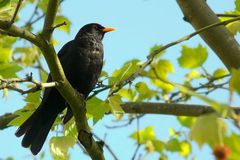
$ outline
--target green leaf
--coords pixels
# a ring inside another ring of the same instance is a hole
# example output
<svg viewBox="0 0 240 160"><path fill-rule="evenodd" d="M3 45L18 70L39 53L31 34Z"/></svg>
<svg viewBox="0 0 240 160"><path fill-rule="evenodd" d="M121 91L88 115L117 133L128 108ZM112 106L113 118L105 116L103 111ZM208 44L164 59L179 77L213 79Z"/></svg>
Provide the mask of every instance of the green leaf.
<svg viewBox="0 0 240 160"><path fill-rule="evenodd" d="M19 47L15 49L14 52L15 54L20 53L21 57L20 56L21 63L22 65L27 66L32 66L35 62L37 58L38 54L36 49L34 48L21 47L21 48Z"/></svg>
<svg viewBox="0 0 240 160"><path fill-rule="evenodd" d="M154 85L162 89L164 93L165 92L167 93L173 91L174 90L174 86L172 84L164 82L160 80L156 79L151 79L151 81L150 82Z"/></svg>
<svg viewBox="0 0 240 160"><path fill-rule="evenodd" d="M16 37L12 37L4 35L0 35L0 47L4 49L5 48L12 48L12 46L17 40L17 38Z"/></svg>
<svg viewBox="0 0 240 160"><path fill-rule="evenodd" d="M106 71L102 71L100 75L100 77L108 77L108 73Z"/></svg>
<svg viewBox="0 0 240 160"><path fill-rule="evenodd" d="M180 150L180 155L184 156L186 158L189 156L192 150L191 144L190 143L186 141L182 141L180 144L181 152Z"/></svg>
<svg viewBox="0 0 240 160"><path fill-rule="evenodd" d="M45 82L47 81L48 75L48 74L41 69L39 70L40 74L40 81Z"/></svg>
<svg viewBox="0 0 240 160"><path fill-rule="evenodd" d="M133 89L129 89L122 88L122 89L118 91L120 92L118 92L120 96L126 98L130 101L134 101L134 97L136 96L136 91L132 90Z"/></svg>
<svg viewBox="0 0 240 160"><path fill-rule="evenodd" d="M51 138L49 143L50 151L54 159L59 160L65 160L69 159L69 157L68 150L73 147L76 142L77 141L73 138L69 136L62 136L58 137L53 137Z"/></svg>
<svg viewBox="0 0 240 160"><path fill-rule="evenodd" d="M161 153L164 148L165 143L163 141L157 140L152 140L153 145L155 150L156 151L160 153Z"/></svg>
<svg viewBox="0 0 240 160"><path fill-rule="evenodd" d="M239 154L240 148L240 144L239 146L240 139L239 134L233 133L231 133L231 135L227 137L225 137L224 142L225 145L230 148L231 152L229 159L230 160L235 160L239 159L240 153Z"/></svg>
<svg viewBox="0 0 240 160"><path fill-rule="evenodd" d="M201 74L197 71L195 70L191 70L190 72L185 75L185 81L187 82L191 81L195 79L202 78Z"/></svg>
<svg viewBox="0 0 240 160"><path fill-rule="evenodd" d="M174 73L174 67L170 61L165 59L162 59L158 61L156 67L156 69L158 73L158 75L162 73L162 72L169 73ZM162 75L159 76L164 78L164 76L160 76Z"/></svg>
<svg viewBox="0 0 240 160"><path fill-rule="evenodd" d="M7 157L6 160L14 160L14 158L12 157Z"/></svg>
<svg viewBox="0 0 240 160"><path fill-rule="evenodd" d="M12 55L12 49L8 48L0 48L0 56L1 54L0 59L0 64L5 64L10 62L10 59Z"/></svg>
<svg viewBox="0 0 240 160"><path fill-rule="evenodd" d="M180 143L177 138L173 138L171 139L165 144L165 148L170 151L173 152L177 152L181 151L181 148Z"/></svg>
<svg viewBox="0 0 240 160"><path fill-rule="evenodd" d="M30 104L35 108L39 105L40 101L40 97L41 93L39 90L38 92L30 93L28 93L26 98L24 99L26 103L27 102L29 104Z"/></svg>
<svg viewBox="0 0 240 160"><path fill-rule="evenodd" d="M198 118L197 118L196 122L192 125L190 132L190 138L196 141L200 147L205 143L207 143L211 145L217 145L222 144L224 135L225 135L227 130L227 126L225 122L215 114L207 114L209 115L204 115Z"/></svg>
<svg viewBox="0 0 240 160"><path fill-rule="evenodd" d="M54 24L56 25L60 24L64 22L66 22L66 25L61 26L56 29L58 29L63 31L67 33L70 33L70 27L71 23L69 19L66 17L62 15L57 15L59 16L56 16Z"/></svg>
<svg viewBox="0 0 240 160"><path fill-rule="evenodd" d="M227 27L231 33L235 35L239 32L240 32L240 22L236 21L236 22L231 23L227 25Z"/></svg>
<svg viewBox="0 0 240 160"><path fill-rule="evenodd" d="M0 0L0 8L2 8L9 4L10 2L10 0Z"/></svg>
<svg viewBox="0 0 240 160"><path fill-rule="evenodd" d="M235 0L235 9L236 11L240 11L240 0Z"/></svg>
<svg viewBox="0 0 240 160"><path fill-rule="evenodd" d="M23 69L17 64L15 63L9 63L7 64L1 64L0 67L0 76L2 76L4 78L13 78L18 76L15 74Z"/></svg>
<svg viewBox="0 0 240 160"><path fill-rule="evenodd" d="M11 126L11 125L15 126L19 126L31 116L33 112L33 110L28 110L22 109L17 111L14 113L18 115L18 117L17 117L11 121L8 125Z"/></svg>
<svg viewBox="0 0 240 160"><path fill-rule="evenodd" d="M39 0L38 5L39 8L43 10L41 11L44 13L46 13L47 8L48 4L49 1L47 0Z"/></svg>
<svg viewBox="0 0 240 160"><path fill-rule="evenodd" d="M77 139L78 134L76 126L75 120L73 117L71 120L67 122L64 126L64 136L70 136L76 139Z"/></svg>
<svg viewBox="0 0 240 160"><path fill-rule="evenodd" d="M156 94L157 93L152 90L150 90L145 82L138 82L135 86L136 89L139 94L138 97L138 99L136 100L141 101L145 99L150 99L156 95Z"/></svg>
<svg viewBox="0 0 240 160"><path fill-rule="evenodd" d="M0 7L0 19L5 20L10 20L12 17L13 13L15 10L16 6L18 2L19 1L14 0L10 1L10 2L9 4L9 0L1 0L0 2L2 2L2 7Z"/></svg>
<svg viewBox="0 0 240 160"><path fill-rule="evenodd" d="M185 127L190 128L195 121L197 119L193 117L179 116L178 115L177 119L181 125Z"/></svg>
<svg viewBox="0 0 240 160"><path fill-rule="evenodd" d="M119 94L116 94L108 98L108 102L111 109L112 113L117 114L123 114L124 112L121 106L122 102L121 97Z"/></svg>
<svg viewBox="0 0 240 160"><path fill-rule="evenodd" d="M238 70L234 68L232 68L231 73L231 78L229 84L230 89L236 91L240 96L240 70Z"/></svg>
<svg viewBox="0 0 240 160"><path fill-rule="evenodd" d="M224 76L228 74L228 71L224 68L218 68L218 69L214 71L213 76L214 78L218 78ZM220 80L220 79L219 78L219 80Z"/></svg>
<svg viewBox="0 0 240 160"><path fill-rule="evenodd" d="M114 83L118 82L127 78L139 68L139 63L140 61L136 59L133 59L133 60L126 62L121 68L114 71L112 75L113 76L109 78L109 85L113 85Z"/></svg>
<svg viewBox="0 0 240 160"><path fill-rule="evenodd" d="M157 57L156 55L154 59L157 59L161 57L165 52L166 51L158 52L157 51L162 48L162 45L155 45L151 48L150 49L150 54L154 54L153 53L155 54L156 51L157 55Z"/></svg>
<svg viewBox="0 0 240 160"><path fill-rule="evenodd" d="M183 44L181 53L182 53L181 57L178 58L178 61L181 67L186 68L187 68L191 69L200 67L206 60L208 56L208 53L206 48L199 44L197 48L191 48L187 46L184 45Z"/></svg>
<svg viewBox="0 0 240 160"><path fill-rule="evenodd" d="M155 133L154 128L153 126L149 126L144 129L138 131L132 134L130 137L134 139L140 144L144 144L148 141L151 140L155 140Z"/></svg>
<svg viewBox="0 0 240 160"><path fill-rule="evenodd" d="M100 99L96 97L94 97L89 100L88 99L86 106L87 104L87 113L93 116L93 121L95 125L102 117L103 117L106 112L109 112L110 108L110 106L106 103Z"/></svg>

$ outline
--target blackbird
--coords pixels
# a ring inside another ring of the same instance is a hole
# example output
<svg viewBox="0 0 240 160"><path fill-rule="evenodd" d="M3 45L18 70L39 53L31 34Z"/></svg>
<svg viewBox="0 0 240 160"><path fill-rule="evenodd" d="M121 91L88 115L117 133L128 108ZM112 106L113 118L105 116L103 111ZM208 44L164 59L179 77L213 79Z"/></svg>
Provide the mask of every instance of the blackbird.
<svg viewBox="0 0 240 160"><path fill-rule="evenodd" d="M80 29L75 38L64 45L59 52L58 55L60 61L67 79L75 90L81 94L86 99L89 94L95 86L100 75L103 64L103 46L101 42L103 38L105 33L114 30L114 28L103 27L99 24L95 23L91 23L84 26ZM15 134L18 137L24 135L22 142L22 147L30 147L31 152L35 155L39 153L53 124L59 113L61 113L67 106L68 110L63 122L66 123L72 116L70 107L66 105L66 101L57 90L56 88L46 88L43 95L42 101L39 106L36 110L17 130ZM47 80L49 83L52 79L50 73Z"/></svg>

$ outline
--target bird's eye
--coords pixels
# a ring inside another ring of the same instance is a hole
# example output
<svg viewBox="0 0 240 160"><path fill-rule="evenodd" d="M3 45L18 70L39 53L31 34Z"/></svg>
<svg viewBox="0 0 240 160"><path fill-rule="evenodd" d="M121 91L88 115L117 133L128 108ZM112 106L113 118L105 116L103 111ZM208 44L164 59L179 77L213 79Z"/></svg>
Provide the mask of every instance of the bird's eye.
<svg viewBox="0 0 240 160"><path fill-rule="evenodd" d="M94 29L96 29L97 31L98 27L97 25L96 25L94 25Z"/></svg>

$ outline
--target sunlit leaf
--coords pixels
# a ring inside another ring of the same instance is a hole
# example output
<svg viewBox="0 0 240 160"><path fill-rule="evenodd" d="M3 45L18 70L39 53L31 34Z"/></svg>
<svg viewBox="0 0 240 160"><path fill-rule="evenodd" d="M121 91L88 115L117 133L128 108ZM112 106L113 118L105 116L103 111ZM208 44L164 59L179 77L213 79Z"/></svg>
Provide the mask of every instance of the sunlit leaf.
<svg viewBox="0 0 240 160"><path fill-rule="evenodd" d="M193 117L179 116L178 115L177 119L181 125L185 127L190 128L195 121L197 119Z"/></svg>
<svg viewBox="0 0 240 160"><path fill-rule="evenodd" d="M155 139L157 140L152 140L153 145L155 149L155 151L156 151L161 153L164 148L165 143L162 141Z"/></svg>
<svg viewBox="0 0 240 160"><path fill-rule="evenodd" d="M208 56L208 53L206 48L199 44L197 48L191 48L187 46L183 45L181 54L182 53L181 57L178 58L178 61L181 67L186 68L192 69L195 68L200 67L206 60Z"/></svg>
<svg viewBox="0 0 240 160"><path fill-rule="evenodd" d="M236 11L240 11L240 0L235 0L235 9Z"/></svg>
<svg viewBox="0 0 240 160"><path fill-rule="evenodd" d="M177 138L173 138L171 139L165 144L165 148L168 150L172 152L177 152L181 151L181 148L179 140Z"/></svg>
<svg viewBox="0 0 240 160"><path fill-rule="evenodd" d="M19 47L15 49L14 52L15 54L19 53L21 54L20 61L21 59L21 64L25 66L31 66L33 65L37 58L38 54L35 48Z"/></svg>
<svg viewBox="0 0 240 160"><path fill-rule="evenodd" d="M140 144L144 144L148 141L150 140L154 140L155 138L155 133L154 128L153 126L149 126L144 129L137 131L130 136L130 137L134 139Z"/></svg>
<svg viewBox="0 0 240 160"><path fill-rule="evenodd" d="M11 62L10 61L10 59L12 55L12 49L8 48L0 48L0 56L1 54L0 59L0 64L5 63Z"/></svg>
<svg viewBox="0 0 240 160"><path fill-rule="evenodd" d="M157 59L161 57L165 52L166 51L156 52L163 47L161 46L163 45L155 45L151 48L150 49L150 54L154 54L153 53L158 55L154 57L156 58L153 59Z"/></svg>
<svg viewBox="0 0 240 160"><path fill-rule="evenodd" d="M40 98L41 92L40 91L36 92L27 94L27 96L24 100L26 101L24 102L30 103L36 107L37 107L40 102Z"/></svg>
<svg viewBox="0 0 240 160"><path fill-rule="evenodd" d="M139 94L138 97L138 101L142 101L144 99L149 99L155 96L156 94L156 92L152 91L154 90L149 89L146 83L144 82L138 82L135 86L136 89Z"/></svg>
<svg viewBox="0 0 240 160"><path fill-rule="evenodd" d="M69 157L68 150L73 147L76 142L77 141L73 138L69 136L62 136L58 137L53 137L51 138L49 143L50 151L54 159L61 160L65 160L69 159Z"/></svg>
<svg viewBox="0 0 240 160"><path fill-rule="evenodd" d="M14 0L13 0L9 2L9 0L1 0L0 2L2 2L2 4L0 4L2 7L0 7L0 19L9 20L11 19L14 11L15 11L16 5L18 1Z"/></svg>
<svg viewBox="0 0 240 160"><path fill-rule="evenodd" d="M46 12L48 4L49 1L47 0L39 0L38 5L38 6L43 12L44 14Z"/></svg>
<svg viewBox="0 0 240 160"><path fill-rule="evenodd" d="M202 77L200 73L199 72L195 70L191 70L190 72L185 75L185 81L188 81L186 82L191 81L193 81L191 80L197 79Z"/></svg>
<svg viewBox="0 0 240 160"><path fill-rule="evenodd" d="M123 88L118 92L120 96L126 98L131 101L133 101L135 96L136 96L136 91L131 90L133 89L127 89Z"/></svg>
<svg viewBox="0 0 240 160"><path fill-rule="evenodd" d="M16 73L22 70L22 69L18 64L14 63L9 63L7 64L1 64L0 67L0 76L2 76L4 78L10 78L17 77Z"/></svg>
<svg viewBox="0 0 240 160"><path fill-rule="evenodd" d="M19 110L14 113L18 115L18 117L17 117L11 121L8 125L19 126L30 117L33 112L33 110L26 110L22 109L24 110Z"/></svg>
<svg viewBox="0 0 240 160"><path fill-rule="evenodd" d="M66 25L61 26L56 29L62 30L67 33L70 33L70 27L71 23L69 19L66 17L62 15L57 15L59 16L56 16L54 24L56 25L61 24L64 22L66 22Z"/></svg>
<svg viewBox="0 0 240 160"><path fill-rule="evenodd" d="M110 106L106 103L100 99L96 97L94 97L89 100L88 99L86 106L87 104L87 113L93 116L93 121L95 125L102 117L103 117L106 112L109 112L110 108Z"/></svg>
<svg viewBox="0 0 240 160"><path fill-rule="evenodd" d="M145 144L145 149L146 151L152 153L150 152L154 152L154 146L151 140L148 140Z"/></svg>
<svg viewBox="0 0 240 160"><path fill-rule="evenodd" d="M162 59L158 61L156 65L156 69L159 75L159 72L161 74L161 72L170 73L174 73L174 67L172 63L168 60L164 59ZM159 76L161 77L163 76Z"/></svg>
<svg viewBox="0 0 240 160"><path fill-rule="evenodd" d="M9 1L11 0L0 0L0 8L4 7L11 2Z"/></svg>
<svg viewBox="0 0 240 160"><path fill-rule="evenodd" d="M181 155L187 158L190 154L192 149L191 144L190 143L186 141L182 141L180 144L181 152L180 150L180 155Z"/></svg>
<svg viewBox="0 0 240 160"><path fill-rule="evenodd" d="M168 92L166 93L173 91L174 90L174 86L172 84L164 82L160 80L156 79L152 79L151 82L152 84L162 89L163 91L164 92Z"/></svg>
<svg viewBox="0 0 240 160"><path fill-rule="evenodd" d="M229 147L231 151L230 155L229 160L237 160L239 157L240 146L239 144L240 138L239 134L233 133L229 136L225 137L224 142L225 145Z"/></svg>
<svg viewBox="0 0 240 160"><path fill-rule="evenodd" d="M230 89L236 91L239 95L240 93L240 70L239 70L232 68L231 73L231 78L229 83Z"/></svg>
<svg viewBox="0 0 240 160"><path fill-rule="evenodd" d="M213 76L214 78L218 78L224 76L228 74L228 71L224 68L218 68L218 69L214 71Z"/></svg>
<svg viewBox="0 0 240 160"><path fill-rule="evenodd" d="M111 85L117 82L125 79L131 75L133 73L139 68L139 63L140 61L136 59L133 59L133 60L126 62L121 68L114 71L112 75L109 79L109 85Z"/></svg>
<svg viewBox="0 0 240 160"><path fill-rule="evenodd" d="M68 120L68 123L64 125L64 136L70 136L76 139L78 135L78 134L76 126L75 119L72 118L69 122Z"/></svg>
<svg viewBox="0 0 240 160"><path fill-rule="evenodd" d="M207 114L209 115L204 115L198 118L192 126L190 132L190 138L196 141L197 143L200 147L205 143L211 144L212 145L221 144L223 141L223 139L222 139L226 133L227 126L225 122L215 114Z"/></svg>
<svg viewBox="0 0 240 160"><path fill-rule="evenodd" d="M116 94L108 98L109 105L111 109L111 111L115 114L123 114L124 112L121 106L122 102L121 97L119 94Z"/></svg>

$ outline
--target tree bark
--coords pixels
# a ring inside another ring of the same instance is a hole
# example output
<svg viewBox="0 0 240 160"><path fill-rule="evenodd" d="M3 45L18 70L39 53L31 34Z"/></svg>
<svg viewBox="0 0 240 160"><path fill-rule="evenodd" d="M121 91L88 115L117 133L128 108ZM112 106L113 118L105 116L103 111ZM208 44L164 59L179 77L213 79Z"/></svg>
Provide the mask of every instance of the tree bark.
<svg viewBox="0 0 240 160"><path fill-rule="evenodd" d="M224 26L218 26L205 31L205 32L199 34L202 38L217 55L228 69L230 72L232 67L233 68L239 69L240 67L240 47L238 43L235 39L232 33ZM211 24L215 23L220 22L220 21L216 15L207 4L205 0L177 0L177 2L181 9L184 15L186 20L191 23L193 27L197 30Z"/></svg>

